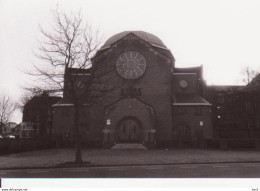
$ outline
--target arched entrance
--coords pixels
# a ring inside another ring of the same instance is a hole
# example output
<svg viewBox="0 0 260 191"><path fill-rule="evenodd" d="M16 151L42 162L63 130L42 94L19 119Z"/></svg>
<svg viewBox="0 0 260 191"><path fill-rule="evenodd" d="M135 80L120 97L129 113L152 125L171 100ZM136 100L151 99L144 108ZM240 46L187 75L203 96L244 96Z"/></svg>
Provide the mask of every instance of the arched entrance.
<svg viewBox="0 0 260 191"><path fill-rule="evenodd" d="M140 101L135 98L125 98L121 100L106 108L105 115L105 126L103 130L104 136L104 145L107 145L119 143L155 143L155 130L154 126L155 118L153 108Z"/></svg>
<svg viewBox="0 0 260 191"><path fill-rule="evenodd" d="M124 118L118 123L117 128L117 136L118 142L127 143L131 143L140 142L141 138L142 131L140 122L135 118L133 117L128 117Z"/></svg>

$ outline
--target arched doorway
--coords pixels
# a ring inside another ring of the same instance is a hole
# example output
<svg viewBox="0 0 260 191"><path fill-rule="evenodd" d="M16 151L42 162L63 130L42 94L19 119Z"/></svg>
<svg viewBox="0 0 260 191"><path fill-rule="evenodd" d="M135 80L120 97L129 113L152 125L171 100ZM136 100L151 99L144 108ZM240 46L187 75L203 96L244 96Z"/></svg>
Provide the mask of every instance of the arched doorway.
<svg viewBox="0 0 260 191"><path fill-rule="evenodd" d="M124 118L118 123L117 128L117 138L119 142L126 143L131 143L140 142L141 138L141 136L142 132L140 123L136 118L132 117L125 117L127 118Z"/></svg>

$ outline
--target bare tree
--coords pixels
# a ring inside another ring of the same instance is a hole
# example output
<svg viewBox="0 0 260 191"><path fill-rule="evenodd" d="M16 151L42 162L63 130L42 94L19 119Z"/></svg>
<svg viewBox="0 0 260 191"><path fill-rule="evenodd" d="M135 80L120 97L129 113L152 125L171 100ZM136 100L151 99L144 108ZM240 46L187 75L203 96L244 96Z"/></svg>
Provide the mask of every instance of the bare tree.
<svg viewBox="0 0 260 191"><path fill-rule="evenodd" d="M67 14L57 9L52 12L54 20L54 24L49 32L40 28L40 30L44 38L39 50L34 54L43 61L42 65L38 63L34 65L35 71L31 73L32 75L41 78L36 82L41 82L32 88L32 89L40 91L47 88L49 92L62 93L62 92L67 95L74 106L74 131L76 155L75 156L75 162L81 164L82 160L80 144L80 131L79 118L80 110L83 106L82 98L90 100L97 99L110 89L109 82L114 79L109 75L109 70L105 69L99 69L92 64L91 59L95 54L101 42L98 31L93 31L91 27L82 20L80 13L76 15L72 14ZM102 75L103 80L100 79Z"/></svg>
<svg viewBox="0 0 260 191"><path fill-rule="evenodd" d="M2 127L9 122L9 121L12 116L12 115L17 108L17 106L16 102L11 99L8 95L0 95L0 128L1 128L0 130L2 130Z"/></svg>
<svg viewBox="0 0 260 191"><path fill-rule="evenodd" d="M246 85L250 83L252 80L253 79L260 73L258 72L257 71L252 69L248 66L247 66L243 68L241 72L243 79L242 77L242 82L246 84Z"/></svg>
<svg viewBox="0 0 260 191"><path fill-rule="evenodd" d="M25 91L22 95L20 99L17 104L17 107L21 113L23 113L24 107L28 102L29 101L34 97L34 96L39 95L43 92L36 92L32 90L34 89L28 89L24 87Z"/></svg>

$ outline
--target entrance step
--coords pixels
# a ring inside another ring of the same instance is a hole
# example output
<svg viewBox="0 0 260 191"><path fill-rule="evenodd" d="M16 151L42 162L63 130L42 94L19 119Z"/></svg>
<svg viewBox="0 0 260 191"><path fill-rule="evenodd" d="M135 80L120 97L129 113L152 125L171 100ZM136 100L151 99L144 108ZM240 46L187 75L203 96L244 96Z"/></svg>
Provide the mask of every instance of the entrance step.
<svg viewBox="0 0 260 191"><path fill-rule="evenodd" d="M115 144L111 149L115 150L116 149L126 149L141 150L147 150L146 146L142 145L144 144L134 143L117 143L119 144Z"/></svg>

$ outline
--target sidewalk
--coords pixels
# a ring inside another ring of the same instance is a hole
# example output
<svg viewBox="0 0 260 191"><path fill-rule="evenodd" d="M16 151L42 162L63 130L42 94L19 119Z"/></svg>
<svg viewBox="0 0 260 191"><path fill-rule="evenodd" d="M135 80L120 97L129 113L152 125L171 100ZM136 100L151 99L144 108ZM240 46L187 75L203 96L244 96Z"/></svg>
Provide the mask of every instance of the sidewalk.
<svg viewBox="0 0 260 191"><path fill-rule="evenodd" d="M243 150L239 151L217 150L188 149L174 149L164 150L160 149L150 150L114 150L92 149L82 149L82 157L84 161L90 162L89 166L102 166L125 165L134 165L157 164L165 164L188 163L210 163L233 162L260 162L260 151L254 150ZM27 168L37 168L56 167L67 162L72 162L74 159L74 149L49 149L47 150L35 151L23 153L0 156L0 169Z"/></svg>

